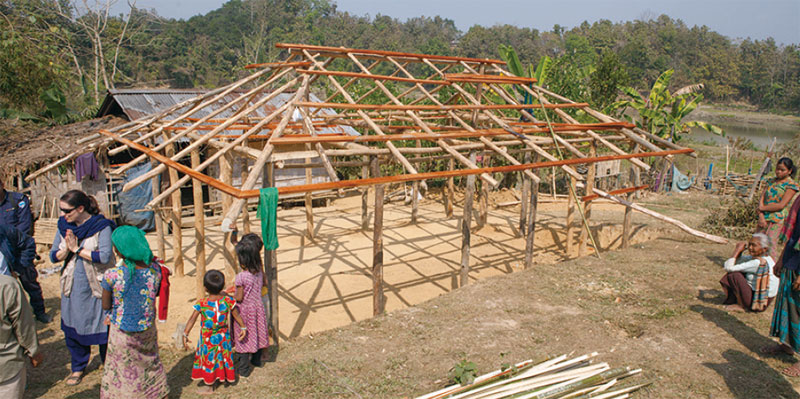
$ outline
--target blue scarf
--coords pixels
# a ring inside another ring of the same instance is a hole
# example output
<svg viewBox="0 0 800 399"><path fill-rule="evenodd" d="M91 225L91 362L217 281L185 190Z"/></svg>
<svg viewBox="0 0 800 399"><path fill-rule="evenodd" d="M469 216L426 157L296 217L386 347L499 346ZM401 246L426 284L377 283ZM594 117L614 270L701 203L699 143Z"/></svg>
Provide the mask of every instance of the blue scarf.
<svg viewBox="0 0 800 399"><path fill-rule="evenodd" d="M67 222L63 216L59 217L57 225L58 230L62 237L66 237L66 231L70 229L80 242L86 238L94 235L105 228L110 226L112 230L116 228L115 224L112 220L106 219L102 214L98 214L92 216L82 224L79 226L75 224Z"/></svg>

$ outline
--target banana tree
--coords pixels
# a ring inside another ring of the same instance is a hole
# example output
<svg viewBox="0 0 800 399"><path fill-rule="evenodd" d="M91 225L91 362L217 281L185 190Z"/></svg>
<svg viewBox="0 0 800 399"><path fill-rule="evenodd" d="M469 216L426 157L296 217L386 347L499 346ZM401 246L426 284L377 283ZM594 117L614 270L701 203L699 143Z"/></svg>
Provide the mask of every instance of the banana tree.
<svg viewBox="0 0 800 399"><path fill-rule="evenodd" d="M611 108L624 111L629 107L635 110L638 114L638 120L624 113L623 117L639 127L663 138L668 138L675 142L681 140L681 135L689 132L691 127L699 127L715 134L724 135L724 130L715 125L701 121L683 121L687 116L696 109L703 98L702 94L697 92L703 88L703 84L697 84L684 87L673 94L669 91L668 86L674 71L668 70L661 74L653 85L647 97L643 96L636 89L629 87L623 87L622 92L630 98L612 104Z"/></svg>
<svg viewBox="0 0 800 399"><path fill-rule="evenodd" d="M531 64L527 68L524 68L517 55L516 51L511 46L500 44L499 49L500 56L507 64L508 70L515 75L522 77L535 78L539 86L542 86L552 62L551 58L547 56L542 56L539 60L539 64L535 67ZM523 98L525 104L529 104L533 103L533 97L526 91L514 86Z"/></svg>

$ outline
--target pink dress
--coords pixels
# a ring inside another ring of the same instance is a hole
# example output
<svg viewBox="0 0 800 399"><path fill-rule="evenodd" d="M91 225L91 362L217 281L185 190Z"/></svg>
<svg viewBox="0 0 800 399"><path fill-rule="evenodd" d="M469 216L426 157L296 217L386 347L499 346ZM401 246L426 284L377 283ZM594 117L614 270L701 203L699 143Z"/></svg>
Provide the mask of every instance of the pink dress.
<svg viewBox="0 0 800 399"><path fill-rule="evenodd" d="M235 286L243 288L243 300L236 305L244 322L247 329L247 334L244 340L238 340L239 334L239 327L237 323L234 323L234 333L235 351L238 353L254 353L260 349L265 348L269 346L268 330L265 311L261 296L261 291L263 284L263 280L262 273L253 274L248 271L241 271L235 278Z"/></svg>

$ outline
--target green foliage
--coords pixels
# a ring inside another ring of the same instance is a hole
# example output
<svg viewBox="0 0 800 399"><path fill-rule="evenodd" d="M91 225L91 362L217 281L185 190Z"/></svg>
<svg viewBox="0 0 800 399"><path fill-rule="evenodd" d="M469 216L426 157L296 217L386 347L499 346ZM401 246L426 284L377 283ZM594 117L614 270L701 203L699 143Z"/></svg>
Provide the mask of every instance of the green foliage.
<svg viewBox="0 0 800 399"><path fill-rule="evenodd" d="M109 15L100 36L102 47L100 69L106 71L109 87L137 86L189 88L196 87L214 88L249 73L241 67L253 62L268 62L284 58L284 51L275 47L278 42L301 43L488 58L508 57L501 44L514 49L518 68L509 65L515 75L538 77L539 83L576 101L585 101L602 110L615 100L615 87L630 85L639 92L652 86L664 70L675 70L672 81L677 87L703 81L702 97L711 101L748 101L768 110L800 111L800 45L778 46L773 39L737 43L704 27L691 27L663 15L651 20L615 23L605 20L572 28L556 25L550 32L504 25L470 27L466 32L460 32L452 20L440 17L419 17L401 21L386 15L358 16L339 11L332 0L229 0L216 10L184 20L166 19L137 8L123 15ZM95 60L100 52L83 24L94 22L102 13L79 12L81 2L74 0L0 0L0 109L6 114L39 116L48 120L63 114L65 109L82 110L95 105L107 87L102 73L95 74ZM64 93L65 103L43 93L56 85ZM431 74L423 67L409 64L412 74ZM691 97L683 106L692 109ZM52 106L61 104L60 112Z"/></svg>
<svg viewBox="0 0 800 399"><path fill-rule="evenodd" d="M463 386L471 384L478 375L478 370L476 364L472 362L465 359L462 359L451 368L450 372L451 378L451 382L459 384Z"/></svg>
<svg viewBox="0 0 800 399"><path fill-rule="evenodd" d="M43 115L48 118L56 120L60 120L66 118L68 112L66 104L66 98L62 90L57 87L54 85L41 93L40 98L44 104L46 109Z"/></svg>
<svg viewBox="0 0 800 399"><path fill-rule="evenodd" d="M629 79L628 75L617 54L610 50L605 50L599 58L593 72L590 76L590 80L589 87L591 102L594 106L605 111L615 101L619 92L620 88L628 84Z"/></svg>
<svg viewBox="0 0 800 399"><path fill-rule="evenodd" d="M718 135L724 135L723 130L715 125L700 121L683 121L689 114L695 110L703 98L703 94L693 94L696 90L701 89L703 85L692 85L679 90L674 95L668 88L674 71L669 69L658 76L647 97L642 96L637 90L631 87L623 87L622 91L630 98L610 105L612 109L624 110L631 107L638 115L638 120L628 115L624 115L627 120L634 122L639 127L663 138L667 138L677 141L681 139L681 134L687 133L691 127L699 127Z"/></svg>

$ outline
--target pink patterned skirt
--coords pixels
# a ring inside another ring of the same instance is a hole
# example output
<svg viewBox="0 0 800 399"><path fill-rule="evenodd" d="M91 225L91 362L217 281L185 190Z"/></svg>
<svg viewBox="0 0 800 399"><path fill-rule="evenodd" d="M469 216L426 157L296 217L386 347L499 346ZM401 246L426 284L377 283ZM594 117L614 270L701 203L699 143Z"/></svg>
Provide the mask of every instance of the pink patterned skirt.
<svg viewBox="0 0 800 399"><path fill-rule="evenodd" d="M169 392L165 371L159 356L157 340L157 329L154 324L151 328L141 332L125 332L112 324L110 328L107 353L101 385L100 398L160 399L165 397Z"/></svg>

